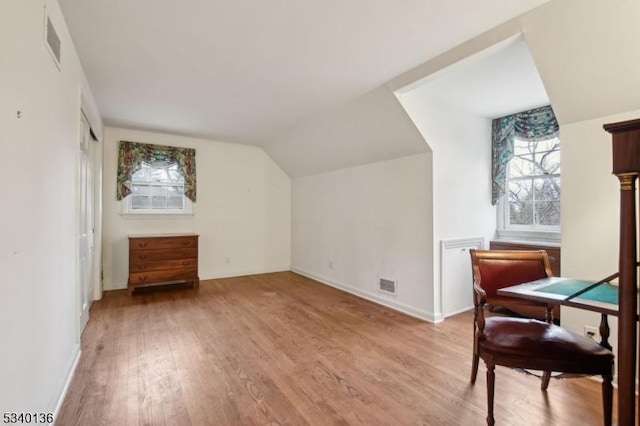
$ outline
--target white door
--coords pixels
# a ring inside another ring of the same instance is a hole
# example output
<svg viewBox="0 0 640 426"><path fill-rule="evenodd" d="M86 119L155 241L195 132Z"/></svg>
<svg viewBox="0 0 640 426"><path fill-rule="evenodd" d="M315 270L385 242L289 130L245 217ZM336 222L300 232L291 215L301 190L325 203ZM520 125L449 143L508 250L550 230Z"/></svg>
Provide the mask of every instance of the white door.
<svg viewBox="0 0 640 426"><path fill-rule="evenodd" d="M80 166L79 187L79 244L79 274L80 296L80 333L84 330L89 318L89 311L93 298L93 284L92 279L93 275L93 207L94 203L93 194L93 144L88 121L84 114L81 114L81 129L79 153Z"/></svg>

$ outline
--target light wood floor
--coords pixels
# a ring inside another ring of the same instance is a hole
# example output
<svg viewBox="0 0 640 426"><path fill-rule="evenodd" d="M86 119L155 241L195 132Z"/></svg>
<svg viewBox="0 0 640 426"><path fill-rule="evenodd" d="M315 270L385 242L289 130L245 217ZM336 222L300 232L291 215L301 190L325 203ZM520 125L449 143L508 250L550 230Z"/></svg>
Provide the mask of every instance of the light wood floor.
<svg viewBox="0 0 640 426"><path fill-rule="evenodd" d="M473 317L467 312L435 325L421 321L289 272L200 282L200 289L159 292L128 297L124 291L109 292L91 309L91 318L82 338L82 357L56 425L330 425L484 425L486 413L485 369L482 363L476 385L469 385ZM496 371L496 419L498 425L602 425L600 385L589 378L553 380L546 394L539 390L539 379L499 366Z"/></svg>

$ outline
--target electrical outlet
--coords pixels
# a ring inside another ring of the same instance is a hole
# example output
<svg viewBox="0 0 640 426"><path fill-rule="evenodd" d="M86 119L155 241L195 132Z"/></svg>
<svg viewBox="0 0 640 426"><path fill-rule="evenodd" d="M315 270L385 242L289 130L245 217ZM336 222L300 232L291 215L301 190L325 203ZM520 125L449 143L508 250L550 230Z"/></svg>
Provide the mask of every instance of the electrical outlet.
<svg viewBox="0 0 640 426"><path fill-rule="evenodd" d="M229 257L225 257L225 264L230 264L231 262L231 258Z"/></svg>
<svg viewBox="0 0 640 426"><path fill-rule="evenodd" d="M598 327L588 326L584 325L584 335L598 343L601 341L601 336L600 336Z"/></svg>
<svg viewBox="0 0 640 426"><path fill-rule="evenodd" d="M333 261L330 261L329 264L329 269L333 270L334 268L335 270L335 266Z"/></svg>

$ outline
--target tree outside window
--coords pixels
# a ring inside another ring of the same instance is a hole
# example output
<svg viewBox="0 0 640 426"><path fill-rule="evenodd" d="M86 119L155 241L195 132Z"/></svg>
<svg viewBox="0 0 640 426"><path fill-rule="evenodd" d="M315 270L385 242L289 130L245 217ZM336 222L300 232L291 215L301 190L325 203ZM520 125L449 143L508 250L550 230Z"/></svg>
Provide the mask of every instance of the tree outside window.
<svg viewBox="0 0 640 426"><path fill-rule="evenodd" d="M507 186L508 190L505 216L508 222L507 227L560 228L560 176L561 172L560 159L560 140L556 138L534 141L515 138L514 143L514 155L510 161L507 179Z"/></svg>

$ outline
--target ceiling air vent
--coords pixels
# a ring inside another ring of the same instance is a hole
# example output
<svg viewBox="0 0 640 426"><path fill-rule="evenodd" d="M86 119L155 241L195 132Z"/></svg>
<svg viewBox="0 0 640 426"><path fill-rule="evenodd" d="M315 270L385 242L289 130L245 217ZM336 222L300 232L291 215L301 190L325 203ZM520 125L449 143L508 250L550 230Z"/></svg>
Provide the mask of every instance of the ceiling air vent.
<svg viewBox="0 0 640 426"><path fill-rule="evenodd" d="M45 7L45 27L44 32L45 40L45 44L54 61L54 62L59 71L60 70L61 62L61 41L59 36L52 22L47 13Z"/></svg>
<svg viewBox="0 0 640 426"><path fill-rule="evenodd" d="M393 295L397 295L396 294L397 281L389 279L380 277L379 279L378 286L378 290L381 292Z"/></svg>

